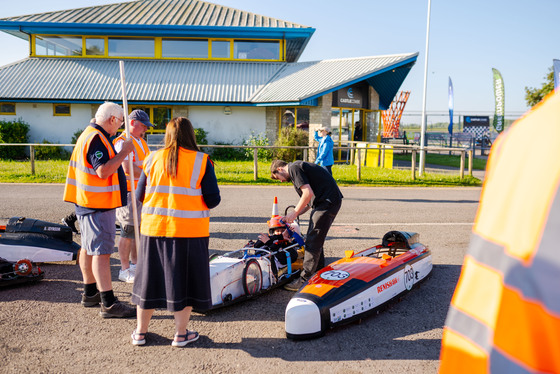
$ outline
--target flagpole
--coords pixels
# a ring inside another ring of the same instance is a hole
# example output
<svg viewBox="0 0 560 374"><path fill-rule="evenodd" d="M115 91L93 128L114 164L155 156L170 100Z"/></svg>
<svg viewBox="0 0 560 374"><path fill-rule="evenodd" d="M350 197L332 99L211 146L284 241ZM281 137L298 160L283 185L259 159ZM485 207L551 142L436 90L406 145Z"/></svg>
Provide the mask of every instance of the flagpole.
<svg viewBox="0 0 560 374"><path fill-rule="evenodd" d="M428 59L429 43L430 18L431 8L431 0L428 0L427 26L426 37L425 60L424 76L423 95L422 117L420 145L419 170L419 176L423 176L425 165L425 148L424 150L426 135L426 106L427 84Z"/></svg>
<svg viewBox="0 0 560 374"><path fill-rule="evenodd" d="M139 227L138 216L138 210L136 201L135 190L134 166L133 159L133 153L128 155L129 171L129 177L131 189L131 201L133 216L133 220L135 236L135 241L137 252L138 253L140 249ZM119 61L122 94L124 113L125 129L128 140L131 138L130 125L128 115L128 109L126 88L125 79L124 65L124 61Z"/></svg>

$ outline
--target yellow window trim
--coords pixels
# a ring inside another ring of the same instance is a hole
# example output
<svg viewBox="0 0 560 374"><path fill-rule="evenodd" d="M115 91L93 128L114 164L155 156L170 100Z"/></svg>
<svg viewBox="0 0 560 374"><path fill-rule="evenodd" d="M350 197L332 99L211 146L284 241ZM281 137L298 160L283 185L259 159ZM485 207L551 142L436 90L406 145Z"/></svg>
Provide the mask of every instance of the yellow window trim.
<svg viewBox="0 0 560 374"><path fill-rule="evenodd" d="M286 57L286 44L284 39L263 39L241 38L212 38L190 37L155 37L137 36L115 35L108 36L90 35L69 35L47 34L32 34L30 39L31 43L30 53L31 57L66 58L95 58L118 59L173 60L195 60L240 61L252 61L275 62L285 61ZM36 36L45 37L82 37L82 53L80 56L70 55L66 56L40 55L36 53ZM162 57L162 39L191 40L208 40L208 58L176 58ZM154 40L154 57L126 56L108 56L108 42L109 38L128 38ZM279 59L239 59L233 57L235 41L275 42L279 42ZM212 58L212 41L226 41L230 42L230 58ZM104 55L86 55L86 39L104 39Z"/></svg>
<svg viewBox="0 0 560 374"><path fill-rule="evenodd" d="M0 115L16 115L16 103L8 102L2 102L4 103L0 103L0 104L5 105L6 104L11 105L9 104L13 105L14 109L14 111L12 112L6 112L0 111ZM0 106L1 109L1 105Z"/></svg>
<svg viewBox="0 0 560 374"><path fill-rule="evenodd" d="M149 105L135 104L131 104L129 105L128 106L129 110L129 114L135 109L149 108L150 109L150 113L148 113L150 120L151 123L154 123L153 114L153 109L156 108L169 108L171 112L171 118L174 118L173 113L174 110L172 105ZM165 133L165 129L159 129L149 128L151 129L147 129L146 133L150 134L159 133Z"/></svg>
<svg viewBox="0 0 560 374"><path fill-rule="evenodd" d="M71 104L53 104L53 116L71 116ZM57 114L56 109L59 106L68 106L69 110L69 113L58 113Z"/></svg>

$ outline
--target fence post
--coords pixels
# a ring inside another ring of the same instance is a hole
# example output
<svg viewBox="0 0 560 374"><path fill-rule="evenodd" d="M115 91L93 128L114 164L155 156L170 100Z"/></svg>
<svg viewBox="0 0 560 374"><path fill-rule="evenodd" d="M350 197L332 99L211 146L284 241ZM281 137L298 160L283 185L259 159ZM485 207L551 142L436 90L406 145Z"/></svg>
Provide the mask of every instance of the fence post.
<svg viewBox="0 0 560 374"><path fill-rule="evenodd" d="M469 157L468 166L468 171L470 176L473 176L473 152L474 151L470 150L468 152L468 159Z"/></svg>
<svg viewBox="0 0 560 374"><path fill-rule="evenodd" d="M361 149L358 148L357 151L357 181L359 182L361 179Z"/></svg>
<svg viewBox="0 0 560 374"><path fill-rule="evenodd" d="M33 145L31 145L30 148L30 156L31 170L31 174L34 175L35 175L35 149Z"/></svg>
<svg viewBox="0 0 560 374"><path fill-rule="evenodd" d="M412 150L411 169L411 177L413 181L416 179L416 149L414 149Z"/></svg>
<svg viewBox="0 0 560 374"><path fill-rule="evenodd" d="M385 166L385 144L381 145L380 160L380 168L382 168L382 170Z"/></svg>
<svg viewBox="0 0 560 374"><path fill-rule="evenodd" d="M303 161L308 161L308 148L304 148L303 151Z"/></svg>
<svg viewBox="0 0 560 374"><path fill-rule="evenodd" d="M254 180L256 181L258 178L258 152L257 148L253 148L254 167Z"/></svg>
<svg viewBox="0 0 560 374"><path fill-rule="evenodd" d="M464 172L465 154L465 150L461 151L461 155L460 174L460 178L463 179L464 177Z"/></svg>

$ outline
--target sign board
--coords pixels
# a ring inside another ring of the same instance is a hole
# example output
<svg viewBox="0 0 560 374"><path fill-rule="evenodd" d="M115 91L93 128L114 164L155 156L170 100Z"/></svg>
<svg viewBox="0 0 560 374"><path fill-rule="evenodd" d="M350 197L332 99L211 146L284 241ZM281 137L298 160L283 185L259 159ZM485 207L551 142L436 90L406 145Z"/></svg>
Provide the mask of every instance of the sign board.
<svg viewBox="0 0 560 374"><path fill-rule="evenodd" d="M351 85L353 86L346 87L333 92L333 100L332 105L333 107L354 108L368 108L368 103L367 86L361 85Z"/></svg>
<svg viewBox="0 0 560 374"><path fill-rule="evenodd" d="M489 127L490 123L490 117L488 116L464 116L464 124L463 122L464 127L473 126L484 126Z"/></svg>

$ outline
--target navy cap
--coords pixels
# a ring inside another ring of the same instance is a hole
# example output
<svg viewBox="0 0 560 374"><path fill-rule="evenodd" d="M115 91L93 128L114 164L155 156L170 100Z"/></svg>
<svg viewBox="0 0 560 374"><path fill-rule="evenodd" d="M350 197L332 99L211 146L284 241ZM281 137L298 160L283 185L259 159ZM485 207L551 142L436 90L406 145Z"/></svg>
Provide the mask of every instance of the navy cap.
<svg viewBox="0 0 560 374"><path fill-rule="evenodd" d="M148 114L142 110L138 109L136 109L131 112L129 116L129 119L139 121L141 122L149 128L155 126L150 122Z"/></svg>

